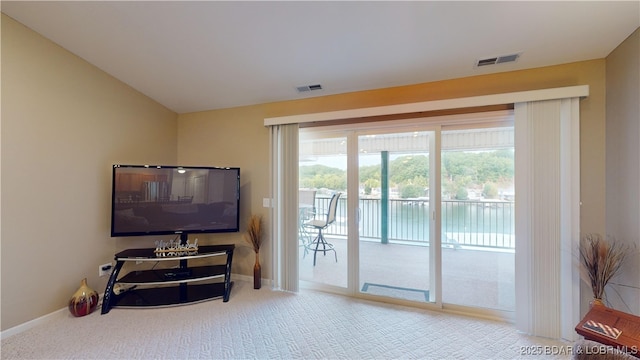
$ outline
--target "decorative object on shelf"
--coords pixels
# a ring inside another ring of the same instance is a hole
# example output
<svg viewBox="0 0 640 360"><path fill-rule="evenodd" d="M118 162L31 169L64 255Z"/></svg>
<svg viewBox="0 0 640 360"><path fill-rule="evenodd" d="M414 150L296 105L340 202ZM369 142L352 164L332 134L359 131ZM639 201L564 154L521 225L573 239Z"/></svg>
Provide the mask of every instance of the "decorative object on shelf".
<svg viewBox="0 0 640 360"><path fill-rule="evenodd" d="M259 252L262 241L262 217L259 215L252 215L249 221L247 228L247 232L245 235L245 239L251 244L253 249L255 253L254 276L254 289L261 289L261 266L259 260Z"/></svg>
<svg viewBox="0 0 640 360"><path fill-rule="evenodd" d="M614 327L592 320L587 320L583 325L583 327L592 331L596 332L609 338L616 339L620 336L621 332L620 330Z"/></svg>
<svg viewBox="0 0 640 360"><path fill-rule="evenodd" d="M583 266L582 276L584 281L590 284L594 299L590 305L603 305L603 299L607 283L614 277L621 267L629 251L629 246L617 241L612 238L604 239L598 234L587 234L581 238L579 246L580 259Z"/></svg>
<svg viewBox="0 0 640 360"><path fill-rule="evenodd" d="M160 257L177 256L193 255L197 254L198 250L198 239L196 238L194 243L191 245L187 239L186 244L182 244L179 242L171 240L167 243L164 242L164 240L155 241L156 247L154 251L156 255Z"/></svg>
<svg viewBox="0 0 640 360"><path fill-rule="evenodd" d="M70 311L74 316L79 317L84 316L89 314L95 310L97 306L99 298L99 294L94 290L87 285L87 279L85 278L81 281L81 285L71 298L68 306Z"/></svg>
<svg viewBox="0 0 640 360"><path fill-rule="evenodd" d="M116 295L120 295L128 291L136 288L136 286L134 285L117 283L113 285L113 293Z"/></svg>

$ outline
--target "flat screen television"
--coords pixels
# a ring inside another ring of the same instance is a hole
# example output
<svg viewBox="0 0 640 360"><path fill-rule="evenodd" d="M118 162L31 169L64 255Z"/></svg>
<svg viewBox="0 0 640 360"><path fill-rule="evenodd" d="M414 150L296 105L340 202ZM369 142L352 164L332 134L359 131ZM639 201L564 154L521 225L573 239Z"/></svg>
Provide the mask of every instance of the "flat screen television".
<svg viewBox="0 0 640 360"><path fill-rule="evenodd" d="M136 165L113 165L112 190L111 237L179 234L184 243L189 233L210 233L239 232L240 169L223 167L162 166Z"/></svg>

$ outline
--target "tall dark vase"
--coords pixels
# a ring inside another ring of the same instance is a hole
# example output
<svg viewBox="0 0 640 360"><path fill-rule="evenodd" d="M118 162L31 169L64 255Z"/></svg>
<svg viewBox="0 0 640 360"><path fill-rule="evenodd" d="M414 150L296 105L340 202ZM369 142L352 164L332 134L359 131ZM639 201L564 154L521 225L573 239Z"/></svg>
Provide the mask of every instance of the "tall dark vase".
<svg viewBox="0 0 640 360"><path fill-rule="evenodd" d="M254 289L260 289L261 287L261 266L259 260L259 252L256 252L256 256L254 268Z"/></svg>

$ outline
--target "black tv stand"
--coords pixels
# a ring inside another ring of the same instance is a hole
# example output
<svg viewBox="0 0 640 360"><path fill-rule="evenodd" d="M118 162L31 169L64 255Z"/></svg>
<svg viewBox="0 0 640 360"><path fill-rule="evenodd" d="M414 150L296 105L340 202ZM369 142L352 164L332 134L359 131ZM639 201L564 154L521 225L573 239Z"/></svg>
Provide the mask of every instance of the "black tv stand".
<svg viewBox="0 0 640 360"><path fill-rule="evenodd" d="M156 255L153 248L137 249L129 249L115 254L116 263L106 287L102 305L102 314L106 314L114 307L165 307L206 301L222 297L224 303L229 300L230 291L233 284L230 280L232 259L235 245L222 245L200 246L197 252L180 256L160 257ZM118 279L119 272L126 262L150 262L179 261L179 267L172 268L132 271ZM194 259L212 258L218 256L226 256L226 264L188 267L188 261ZM118 294L114 292L116 284L121 284L126 290Z"/></svg>

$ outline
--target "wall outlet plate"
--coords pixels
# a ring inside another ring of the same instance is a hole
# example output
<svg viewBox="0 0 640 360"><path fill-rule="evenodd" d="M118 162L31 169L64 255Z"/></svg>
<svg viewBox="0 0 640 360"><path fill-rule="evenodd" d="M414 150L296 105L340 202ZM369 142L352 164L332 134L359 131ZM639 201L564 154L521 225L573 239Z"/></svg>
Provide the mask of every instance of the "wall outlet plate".
<svg viewBox="0 0 640 360"><path fill-rule="evenodd" d="M98 271L99 277L108 276L110 275L113 267L111 263L104 263L106 264L99 265L99 269Z"/></svg>

